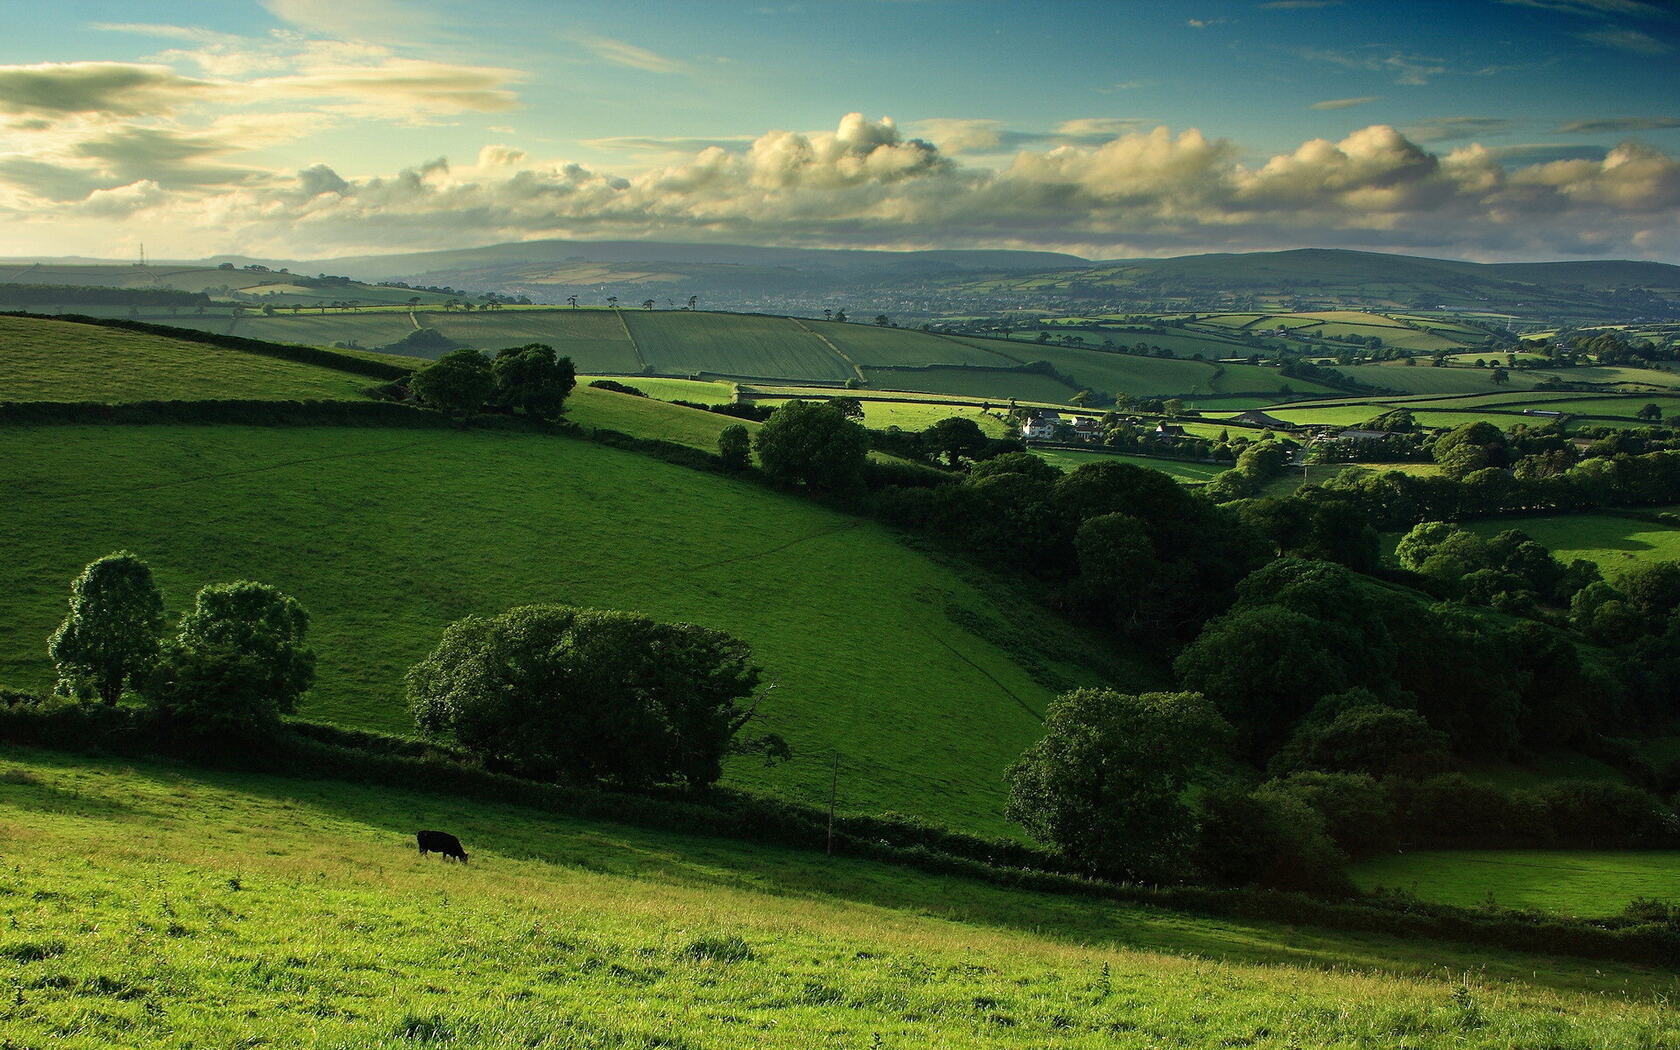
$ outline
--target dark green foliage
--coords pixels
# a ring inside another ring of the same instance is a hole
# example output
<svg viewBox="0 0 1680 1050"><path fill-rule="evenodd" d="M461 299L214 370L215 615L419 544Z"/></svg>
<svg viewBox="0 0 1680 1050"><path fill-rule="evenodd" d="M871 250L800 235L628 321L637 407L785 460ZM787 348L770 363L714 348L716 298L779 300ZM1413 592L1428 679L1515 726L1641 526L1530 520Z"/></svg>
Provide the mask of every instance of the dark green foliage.
<svg viewBox="0 0 1680 1050"><path fill-rule="evenodd" d="M409 332L401 338L380 348L384 352L422 357L435 357L458 348L462 345L445 336L434 328L422 327Z"/></svg>
<svg viewBox="0 0 1680 1050"><path fill-rule="evenodd" d="M1274 775L1307 770L1353 774L1423 776L1442 771L1448 763L1447 736L1431 726L1418 712L1381 705L1366 690L1355 690L1342 696L1352 699L1352 706L1341 706L1337 697L1326 698L1272 759L1269 768Z"/></svg>
<svg viewBox="0 0 1680 1050"><path fill-rule="evenodd" d="M1256 886L1282 890L1298 890L1329 895L1351 895L1353 887L1344 870L1344 861L1326 831L1324 817L1293 793L1277 791L1244 792L1233 789L1214 789L1198 798L1199 829L1194 850L1194 866L1207 878L1220 885Z"/></svg>
<svg viewBox="0 0 1680 1050"><path fill-rule="evenodd" d="M1263 785L1258 791L1264 795L1284 795L1292 797L1312 808L1323 819L1325 830L1337 847L1353 859L1393 850L1396 843L1396 811L1389 793L1372 777L1362 774L1323 772L1299 772Z"/></svg>
<svg viewBox="0 0 1680 1050"><path fill-rule="evenodd" d="M955 468L964 460L973 461L981 458L990 447L991 442L975 420L964 416L953 416L936 422L923 431L921 437L923 445L930 454L945 457L948 467Z"/></svg>
<svg viewBox="0 0 1680 1050"><path fill-rule="evenodd" d="M863 480L869 440L867 431L829 403L790 401L777 409L756 435L755 446L761 465L768 476L778 481L801 484L816 490L846 492L858 488Z"/></svg>
<svg viewBox="0 0 1680 1050"><path fill-rule="evenodd" d="M746 427L738 423L727 427L718 434L718 454L725 468L733 472L743 472L751 467L751 437Z"/></svg>
<svg viewBox="0 0 1680 1050"><path fill-rule="evenodd" d="M298 700L314 683L315 655L304 645L310 617L297 601L270 585L249 581L207 585L197 593L193 608L183 617L177 639L185 645L210 650L220 649L251 659L262 669L262 691L282 713L295 713Z"/></svg>
<svg viewBox="0 0 1680 1050"><path fill-rule="evenodd" d="M419 729L431 735L450 734L469 752L528 775L598 781L634 786L673 781L699 787L717 781L728 744L748 716L735 702L754 691L761 676L745 644L723 633L688 624L664 624L636 614L548 605L521 606L493 618L469 617L447 627L440 645L408 674L408 697Z"/></svg>
<svg viewBox="0 0 1680 1050"><path fill-rule="evenodd" d="M409 382L410 390L427 406L455 416L468 416L480 411L495 389L495 383L490 361L477 350L462 348L446 354L431 364L415 372Z"/></svg>
<svg viewBox="0 0 1680 1050"><path fill-rule="evenodd" d="M1161 878L1180 871L1194 832L1194 819L1182 796L1194 768L1218 753L1228 727L1201 696L1191 693L1122 694L1108 689L1080 689L1059 696L1046 712L1046 735L1009 768L1010 800L1006 812L1033 836L1093 873L1137 879Z"/></svg>
<svg viewBox="0 0 1680 1050"><path fill-rule="evenodd" d="M552 347L537 342L520 347L504 349L498 352L490 367L494 382L493 400L498 407L519 411L538 419L553 419L561 413L565 401L576 385L576 372L570 357L558 357Z"/></svg>
<svg viewBox="0 0 1680 1050"><path fill-rule="evenodd" d="M125 684L143 673L156 657L163 623L163 600L146 563L130 552L120 551L92 561L72 583L68 615L48 641L48 652L58 669L61 691L70 696L93 691L109 705L121 698Z"/></svg>

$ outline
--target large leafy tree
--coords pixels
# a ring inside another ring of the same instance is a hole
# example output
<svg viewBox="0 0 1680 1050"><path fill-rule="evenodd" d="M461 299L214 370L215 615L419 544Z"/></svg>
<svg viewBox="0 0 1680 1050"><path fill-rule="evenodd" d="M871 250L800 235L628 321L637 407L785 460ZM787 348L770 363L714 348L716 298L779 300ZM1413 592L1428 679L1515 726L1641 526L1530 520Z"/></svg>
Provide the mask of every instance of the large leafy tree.
<svg viewBox="0 0 1680 1050"><path fill-rule="evenodd" d="M968 417L954 416L937 421L924 431L922 437L925 448L933 455L945 457L948 466L956 468L963 459L972 461L980 459L991 445L989 439L976 421Z"/></svg>
<svg viewBox="0 0 1680 1050"><path fill-rule="evenodd" d="M1196 822L1183 796L1195 768L1217 754L1229 729L1207 700L1195 693L1122 694L1108 689L1084 688L1059 696L1046 711L1046 734L1007 770L1010 792L1007 813L1030 833L1093 873L1137 879L1169 877L1179 871L1193 840Z"/></svg>
<svg viewBox="0 0 1680 1050"><path fill-rule="evenodd" d="M570 357L558 357L553 348L545 344L535 343L499 351L491 365L494 387L494 398L499 406L510 409L521 409L529 415L539 419L552 419L560 413L565 401L576 385L575 367Z"/></svg>
<svg viewBox="0 0 1680 1050"><path fill-rule="evenodd" d="M272 727L282 713L295 712L299 697L314 683L315 656L305 645L309 616L299 602L268 584L242 581L204 586L198 593L192 609L183 617L177 636L167 642L143 689L151 709L188 727L211 733Z"/></svg>
<svg viewBox="0 0 1680 1050"><path fill-rule="evenodd" d="M431 364L415 372L409 381L410 389L427 406L455 415L466 416L479 411L494 391L496 383L489 360L476 349L462 348L444 355Z"/></svg>
<svg viewBox="0 0 1680 1050"><path fill-rule="evenodd" d="M408 698L418 727L430 735L452 734L461 745L486 760L534 776L600 781L632 786L671 781L700 787L717 781L728 745L751 714L736 702L754 692L761 675L746 643L721 632L690 624L666 624L638 614L550 605L516 607L496 617L469 617L448 626L438 647L407 674Z"/></svg>
<svg viewBox="0 0 1680 1050"><path fill-rule="evenodd" d="M766 475L781 481L804 484L812 489L842 491L856 488L861 484L868 453L868 433L832 405L795 400L778 407L755 436L755 447Z"/></svg>
<svg viewBox="0 0 1680 1050"><path fill-rule="evenodd" d="M131 552L119 551L91 562L72 583L68 615L49 639L48 650L58 669L61 690L77 693L90 686L108 705L118 702L125 685L145 670L157 656L163 621L163 601L147 564Z"/></svg>

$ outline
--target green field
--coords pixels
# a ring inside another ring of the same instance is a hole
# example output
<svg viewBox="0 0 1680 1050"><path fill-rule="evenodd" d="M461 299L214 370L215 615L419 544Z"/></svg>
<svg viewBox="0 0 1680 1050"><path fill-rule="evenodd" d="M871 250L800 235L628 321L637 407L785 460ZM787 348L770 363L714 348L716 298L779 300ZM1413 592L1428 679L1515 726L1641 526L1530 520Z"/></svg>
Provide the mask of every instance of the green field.
<svg viewBox="0 0 1680 1050"><path fill-rule="evenodd" d="M853 860L578 821L554 814L332 782L218 774L147 763L110 763L14 749L0 752L0 826L9 848L0 881L0 979L7 986L6 1039L21 1047L294 1046L354 1049L421 1045L703 1050L739 1047L1232 1047L1591 1048L1674 1045L1680 1025L1666 1004L1674 979L1624 966L1208 919L1119 904L1020 892ZM453 829L473 856L466 867L416 855L412 831L421 826Z"/></svg>
<svg viewBox="0 0 1680 1050"><path fill-rule="evenodd" d="M799 757L772 770L745 759L731 768L731 779L810 800L827 799L829 758L840 750L842 798L854 810L914 812L980 831L1003 833L1001 770L1034 738L1049 690L995 645L960 628L945 612L959 606L995 625L991 635L1032 650L1070 681L1091 681L1094 673L1065 664L1056 654L1096 650L1009 592L993 595L897 541L889 530L788 495L573 439L490 431L60 426L0 430L0 486L7 492L0 527L0 682L40 688L51 683L44 639L62 617L68 583L86 562L112 550L130 548L150 561L174 611L203 583L252 577L280 586L310 609L321 672L304 712L348 724L406 730L400 678L454 618L538 600L627 609L724 629L749 640L775 686L762 725L789 738ZM645 413L630 425L658 437L645 412L676 413L698 425L727 426L727 417L591 390L575 403L578 419L612 426L611 412ZM1112 671L1118 685L1155 685L1154 671Z"/></svg>
<svg viewBox="0 0 1680 1050"><path fill-rule="evenodd" d="M610 379L633 387L653 398L669 401L682 400L702 404L721 404L732 403L736 398L737 384L725 381L708 381L664 378L636 375L611 375L607 376L585 375L578 381L584 385L598 378Z"/></svg>
<svg viewBox="0 0 1680 1050"><path fill-rule="evenodd" d="M760 426L756 422L673 404L651 397L642 397L580 386L566 402L566 418L583 426L613 430L639 437L661 439L709 452L717 451L718 436L730 425L741 424L754 431Z"/></svg>
<svg viewBox="0 0 1680 1050"><path fill-rule="evenodd" d="M325 368L136 332L37 318L0 317L0 401L130 401L213 398L289 400L340 400L361 398L361 391L376 382L368 377L332 371Z"/></svg>
<svg viewBox="0 0 1680 1050"><path fill-rule="evenodd" d="M1229 464L1212 464L1152 457L1070 449L1034 448L1034 454L1067 471L1092 462L1123 462L1160 471L1182 482L1202 483L1228 468Z"/></svg>
<svg viewBox="0 0 1680 1050"><path fill-rule="evenodd" d="M633 310L620 312L644 360L657 373L683 375L706 373L746 377L811 379L841 381L856 377L856 373L834 350L810 332L789 319L745 315Z"/></svg>
<svg viewBox="0 0 1680 1050"><path fill-rule="evenodd" d="M1465 527L1487 536L1508 529L1518 529L1550 549L1565 562L1578 558L1595 562L1608 574L1637 563L1649 561L1680 561L1680 528L1624 515L1584 513L1502 518L1468 522Z"/></svg>
<svg viewBox="0 0 1680 1050"><path fill-rule="evenodd" d="M1353 866L1351 873L1362 889L1381 887L1405 890L1423 898L1461 906L1475 906L1491 901L1503 907L1540 909L1585 917L1614 915L1635 897L1680 901L1680 851L1511 851L1419 851L1367 860Z"/></svg>
<svg viewBox="0 0 1680 1050"><path fill-rule="evenodd" d="M1004 402L1014 400L1064 404L1077 392L1077 388L1047 376L1035 373L985 368L960 368L921 370L867 368L863 370L871 388L884 391L922 392Z"/></svg>
<svg viewBox="0 0 1680 1050"><path fill-rule="evenodd" d="M808 321L803 324L814 333L834 344L845 356L863 367L920 367L940 363L1009 368L1033 359L1029 347L1013 348L998 344L997 349L988 349L984 343L960 341L956 339L916 331L847 323Z"/></svg>

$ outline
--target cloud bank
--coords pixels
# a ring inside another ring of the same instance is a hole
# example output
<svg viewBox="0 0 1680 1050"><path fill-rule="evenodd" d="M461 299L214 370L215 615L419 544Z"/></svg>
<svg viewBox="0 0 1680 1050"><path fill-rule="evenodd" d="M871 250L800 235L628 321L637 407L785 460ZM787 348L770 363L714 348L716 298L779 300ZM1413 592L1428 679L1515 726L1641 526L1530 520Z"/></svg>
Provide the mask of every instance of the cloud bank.
<svg viewBox="0 0 1680 1050"><path fill-rule="evenodd" d="M350 178L325 161L295 172L266 169L240 155L256 136L285 134L283 118L253 118L195 129L98 127L73 134L58 126L34 133L40 147L0 155L0 221L53 234L62 251L111 251L124 237L168 244L177 256L227 251L292 257L434 248L544 237L680 239L792 245L1057 247L1106 256L1317 245L1429 252L1479 258L1522 258L1566 255L1680 257L1680 161L1632 140L1602 155L1531 162L1472 143L1437 152L1389 125L1368 126L1337 141L1314 139L1265 159L1251 161L1238 143L1193 130L1139 129L1127 122L1075 121L1042 136L1020 135L986 121L924 121L912 138L890 119L851 113L826 132L770 131L746 143L705 144L647 170L621 174L492 145L460 164L437 158L391 174ZM17 113L41 111L41 94L7 93L0 92ZM109 94L83 84L71 95L79 106L110 106ZM990 165L963 163L963 151L993 153L1005 145L1019 147ZM418 70L408 89L430 92L428 74ZM461 100L494 109L495 99Z"/></svg>

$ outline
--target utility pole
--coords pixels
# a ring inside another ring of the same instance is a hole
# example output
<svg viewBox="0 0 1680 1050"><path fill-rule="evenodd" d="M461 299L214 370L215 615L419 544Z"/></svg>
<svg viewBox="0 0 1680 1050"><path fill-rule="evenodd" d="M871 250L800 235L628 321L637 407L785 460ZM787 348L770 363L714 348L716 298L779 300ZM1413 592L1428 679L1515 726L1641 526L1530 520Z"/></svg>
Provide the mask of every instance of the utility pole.
<svg viewBox="0 0 1680 1050"><path fill-rule="evenodd" d="M834 827L837 796L837 785L840 754L836 748L834 754L831 775L831 797L828 818L826 853L832 857L834 842Z"/></svg>

